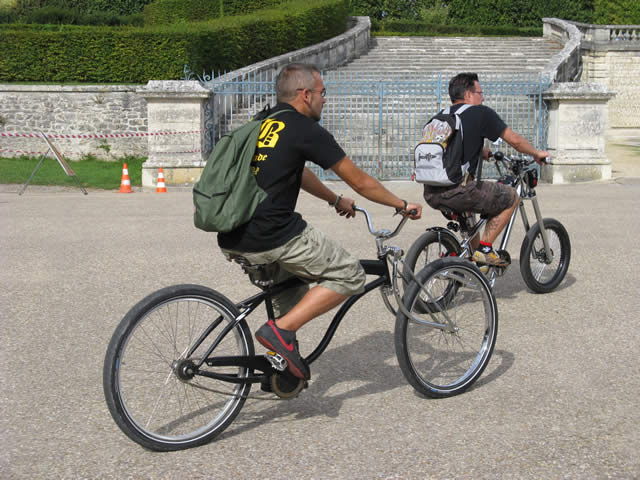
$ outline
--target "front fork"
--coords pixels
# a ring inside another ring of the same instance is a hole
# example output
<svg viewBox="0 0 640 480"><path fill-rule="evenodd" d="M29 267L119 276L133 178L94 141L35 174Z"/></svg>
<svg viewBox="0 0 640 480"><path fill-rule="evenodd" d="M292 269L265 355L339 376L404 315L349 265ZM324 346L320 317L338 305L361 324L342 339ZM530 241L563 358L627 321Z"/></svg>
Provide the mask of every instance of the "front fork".
<svg viewBox="0 0 640 480"><path fill-rule="evenodd" d="M553 258L548 237L544 224L544 222L535 191L525 196L521 196L522 188L522 184L517 185L517 192L521 199L508 224L502 237L500 245L500 249L506 249L509 238L517 215L517 211L520 211L521 216L525 230L525 234L529 232L530 228L529 221L524 206L524 200L525 198L531 201L542 238L545 251L546 259L548 261Z"/></svg>

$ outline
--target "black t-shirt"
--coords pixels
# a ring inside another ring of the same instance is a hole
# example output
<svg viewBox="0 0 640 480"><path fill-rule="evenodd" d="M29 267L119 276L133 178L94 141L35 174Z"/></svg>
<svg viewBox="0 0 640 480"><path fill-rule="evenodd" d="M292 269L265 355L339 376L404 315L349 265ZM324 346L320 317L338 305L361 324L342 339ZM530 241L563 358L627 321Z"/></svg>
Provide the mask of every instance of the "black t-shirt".
<svg viewBox="0 0 640 480"><path fill-rule="evenodd" d="M479 157L484 144L484 139L487 138L493 141L497 140L508 126L493 109L483 105L477 105L469 108L460 115L462 123L463 133L463 141L465 160L470 163L469 172L475 176ZM454 112L464 104L459 104L451 107L451 111Z"/></svg>
<svg viewBox="0 0 640 480"><path fill-rule="evenodd" d="M268 197L258 206L251 220L245 224L229 232L218 234L218 243L221 248L247 252L257 252L266 251L281 246L304 230L306 223L295 209L301 186L302 175L306 161L310 161L325 169L330 168L346 155L330 133L312 119L301 114L288 104L280 103L273 108L270 113L285 109L289 110L263 122L257 147L252 166L258 185L268 193Z"/></svg>

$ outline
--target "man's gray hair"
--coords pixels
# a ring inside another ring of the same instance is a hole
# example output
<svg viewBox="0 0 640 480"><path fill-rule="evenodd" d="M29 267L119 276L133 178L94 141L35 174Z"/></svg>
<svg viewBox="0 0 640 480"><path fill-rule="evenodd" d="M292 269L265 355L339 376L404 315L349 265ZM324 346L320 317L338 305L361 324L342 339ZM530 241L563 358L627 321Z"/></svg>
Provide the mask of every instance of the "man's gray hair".
<svg viewBox="0 0 640 480"><path fill-rule="evenodd" d="M293 63L284 67L277 76L275 85L277 98L277 102L287 102L294 99L298 90L306 88L312 90L315 85L314 73L321 74L315 65L298 63Z"/></svg>

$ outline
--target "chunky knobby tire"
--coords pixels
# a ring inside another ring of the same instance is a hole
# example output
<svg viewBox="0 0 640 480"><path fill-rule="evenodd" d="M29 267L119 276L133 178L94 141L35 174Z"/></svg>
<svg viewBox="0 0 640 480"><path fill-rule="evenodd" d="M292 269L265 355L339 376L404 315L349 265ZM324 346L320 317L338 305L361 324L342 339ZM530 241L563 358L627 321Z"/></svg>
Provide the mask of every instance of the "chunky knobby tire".
<svg viewBox="0 0 640 480"><path fill-rule="evenodd" d="M555 289L565 277L569 266L571 254L571 246L569 236L563 225L555 219L545 217L543 221L550 245L552 255L552 259L547 259L539 224L535 223L527 233L522 244L520 254L520 268L523 279L528 287L535 293L547 293Z"/></svg>
<svg viewBox="0 0 640 480"><path fill-rule="evenodd" d="M414 319L399 310L396 316L395 335L395 347L400 367L407 381L421 394L434 398L448 397L464 392L479 378L490 360L496 342L498 326L498 315L496 302L488 282L480 270L470 261L453 257L433 261L416 274L416 279L405 291L403 303ZM452 282L456 284L454 297L445 301L433 299L444 298L442 292L451 287ZM422 323L426 321L446 325L449 329L443 329ZM431 299L428 312L423 312L425 296Z"/></svg>
<svg viewBox="0 0 640 480"><path fill-rule="evenodd" d="M252 385L248 383L235 384L191 374L190 361L197 362L225 327L229 326L239 313L232 302L215 290L195 285L177 285L157 291L143 299L128 312L117 328L108 347L104 365L103 385L106 402L115 422L128 437L148 449L160 451L180 450L204 444L222 432L234 419L241 409ZM223 337L211 356L230 355L254 355L253 341L246 323L243 319ZM250 375L249 369L242 367L216 367L215 372L243 376ZM197 339L206 336L204 342L189 355L189 351ZM203 363L201 370L210 369Z"/></svg>

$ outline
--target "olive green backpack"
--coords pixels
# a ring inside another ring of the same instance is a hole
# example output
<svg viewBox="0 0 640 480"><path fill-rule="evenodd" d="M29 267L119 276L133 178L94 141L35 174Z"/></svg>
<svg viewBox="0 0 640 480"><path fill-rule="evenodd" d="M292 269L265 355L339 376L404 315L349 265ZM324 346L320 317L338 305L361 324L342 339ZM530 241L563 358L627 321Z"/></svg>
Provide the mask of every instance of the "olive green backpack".
<svg viewBox="0 0 640 480"><path fill-rule="evenodd" d="M194 214L194 223L197 228L209 232L228 232L250 220L256 208L267 196L267 192L258 186L256 179L252 172L251 165L256 149L262 122L287 110L282 110L265 117L259 114L253 120L225 135L218 141L210 155L200 178L193 188Z"/></svg>

